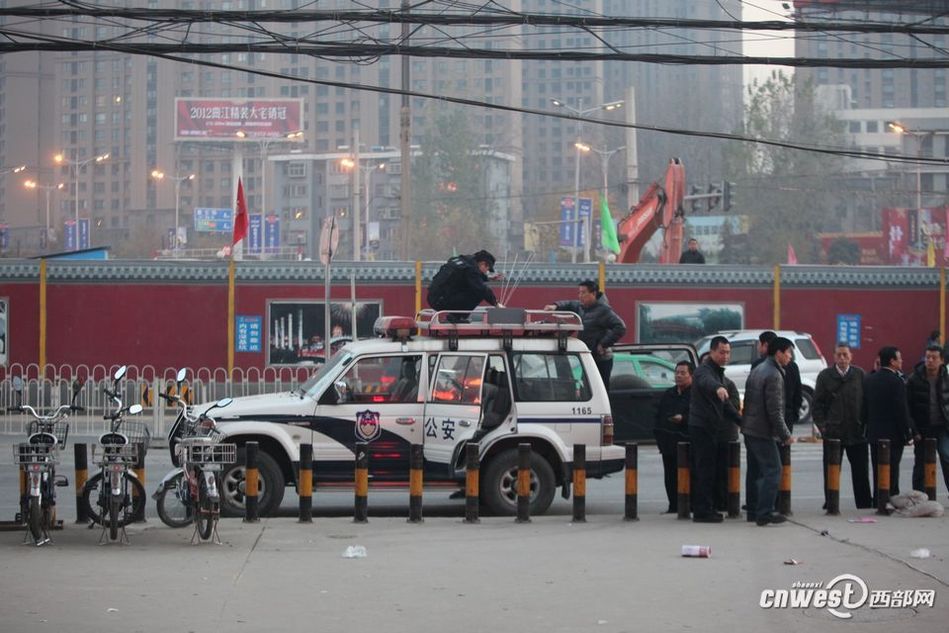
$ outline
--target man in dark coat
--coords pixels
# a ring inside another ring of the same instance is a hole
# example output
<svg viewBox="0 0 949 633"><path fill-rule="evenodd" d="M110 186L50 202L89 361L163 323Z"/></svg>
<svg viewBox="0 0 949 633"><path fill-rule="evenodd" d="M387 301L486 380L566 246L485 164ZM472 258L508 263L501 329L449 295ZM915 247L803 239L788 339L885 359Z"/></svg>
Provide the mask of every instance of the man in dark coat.
<svg viewBox="0 0 949 633"><path fill-rule="evenodd" d="M750 374L746 383L742 431L744 435L747 452L746 490L749 521L755 521L758 526L781 523L787 519L782 515L774 513L782 467L778 444L793 444L793 438L784 421L785 408L783 368L791 361L793 344L788 338L775 337L769 345L770 357L755 367Z"/></svg>
<svg viewBox="0 0 949 633"><path fill-rule="evenodd" d="M461 255L450 258L440 269L429 287L428 296L429 305L436 310L469 311L474 310L480 303L485 302L493 306L498 306L498 301L493 292L487 285L488 278L487 273L494 272L495 257L490 253L482 250L470 256Z"/></svg>
<svg viewBox="0 0 949 633"><path fill-rule="evenodd" d="M677 454L679 442L688 442L688 421L692 379L694 368L690 361L680 361L675 368L675 385L664 392L661 397L657 409L654 431L658 449L661 453L664 471L664 481L668 502L667 513L676 513L678 496L677 479L678 475Z"/></svg>
<svg viewBox="0 0 949 633"><path fill-rule="evenodd" d="M599 291L597 284L591 280L581 281L578 287L578 300L566 300L546 305L544 310L560 310L574 312L582 318L583 330L577 335L590 349L597 367L605 385L609 389L610 379L613 363L612 346L626 334L626 324L611 307L605 295Z"/></svg>
<svg viewBox="0 0 949 633"><path fill-rule="evenodd" d="M803 403L803 391L799 367L793 359L784 367L785 401L785 422L788 428L793 431L793 425L799 420L800 410ZM765 361L769 356L768 350L770 344L778 335L773 331L767 330L758 335L759 344L758 349L760 357L751 363L752 370L759 364Z"/></svg>
<svg viewBox="0 0 949 633"><path fill-rule="evenodd" d="M723 381L729 396L723 406L723 418L719 420L715 435L716 447L716 474L713 494L715 509L720 512L727 510L729 465L729 447L731 442L739 440L739 429L742 423L741 408L741 397L736 384L725 375Z"/></svg>
<svg viewBox="0 0 949 633"><path fill-rule="evenodd" d="M860 509L872 507L872 495L869 482L869 459L865 428L861 416L865 375L862 369L851 364L852 354L847 342L839 342L834 351L835 364L819 372L816 382L813 416L814 420L824 439L838 439L849 462L856 507ZM827 497L827 472L829 455L825 450L824 464L825 509Z"/></svg>
<svg viewBox="0 0 949 633"><path fill-rule="evenodd" d="M943 363L943 349L938 345L934 344L929 346L925 353L924 362L917 364L907 383L907 391L910 414L917 432L914 450L914 465L912 477L913 489L922 491L925 487L924 476L924 459L925 443L922 439L931 438L936 439L939 459L947 488L949 488L949 435L947 431L947 421L949 421L949 378L946 367Z"/></svg>
<svg viewBox="0 0 949 633"><path fill-rule="evenodd" d="M698 249L698 243L695 238L691 238L688 242L687 250L681 254L679 262L681 264L705 264L705 259L703 254Z"/></svg>
<svg viewBox="0 0 949 633"><path fill-rule="evenodd" d="M724 377L724 369L728 362L731 350L729 341L724 336L715 336L711 341L708 356L696 370L693 379L688 425L692 455L692 499L693 521L701 523L721 523L725 517L714 510L714 490L717 468L717 433L723 425L725 406L729 396Z"/></svg>
<svg viewBox="0 0 949 633"><path fill-rule="evenodd" d="M885 346L879 352L880 369L867 376L864 383L862 415L866 421L867 437L869 441L873 474L873 489L875 497L878 487L878 452L877 441L881 439L890 440L890 496L899 495L899 467L905 445L915 434L909 414L905 384L901 376L902 358L900 350L892 346Z"/></svg>

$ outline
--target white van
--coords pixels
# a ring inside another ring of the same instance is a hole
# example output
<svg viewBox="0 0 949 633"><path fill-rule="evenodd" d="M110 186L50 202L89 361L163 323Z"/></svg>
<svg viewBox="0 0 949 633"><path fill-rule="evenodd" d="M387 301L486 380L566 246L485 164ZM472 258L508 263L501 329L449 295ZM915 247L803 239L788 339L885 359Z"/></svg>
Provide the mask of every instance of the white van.
<svg viewBox="0 0 949 633"><path fill-rule="evenodd" d="M583 326L573 313L494 308L461 313L423 311L417 320L410 317L383 317L376 322L376 333L383 338L357 341L345 346L297 390L288 393L238 398L214 416L229 442L238 443L238 462L226 469L221 480L224 510L237 513L243 507L243 448L248 441L259 442L260 511L263 516L278 508L286 485L294 484L301 442L314 445L314 489L351 486L354 478L354 450L356 442L368 442L370 487L388 488L408 486L410 446L420 443L424 448L424 485L459 490L465 485L465 446L476 441L480 451L481 502L493 513L513 515L516 511L517 445L526 441L532 445L531 480L531 512L538 515L548 509L559 486L567 496L572 472L573 444L585 444L587 477L597 478L623 469L624 448L612 445L613 425L608 395L587 346L574 336Z"/></svg>

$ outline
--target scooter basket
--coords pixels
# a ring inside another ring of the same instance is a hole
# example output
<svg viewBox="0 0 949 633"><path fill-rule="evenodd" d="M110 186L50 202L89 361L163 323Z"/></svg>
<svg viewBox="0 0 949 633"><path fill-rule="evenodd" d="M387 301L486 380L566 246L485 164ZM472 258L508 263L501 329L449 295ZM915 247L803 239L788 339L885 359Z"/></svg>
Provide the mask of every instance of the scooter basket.
<svg viewBox="0 0 949 633"><path fill-rule="evenodd" d="M229 464L236 462L236 444L210 442L204 438L186 438L181 441L180 446L187 462L195 464Z"/></svg>
<svg viewBox="0 0 949 633"><path fill-rule="evenodd" d="M28 426L28 435L32 435L40 432L51 433L56 437L59 448L65 448L69 430L69 423L67 419L61 419L54 422L42 422L35 420L31 421Z"/></svg>
<svg viewBox="0 0 949 633"><path fill-rule="evenodd" d="M145 422L134 420L125 419L117 431L128 438L130 444L142 444L147 449L151 437L149 429Z"/></svg>
<svg viewBox="0 0 949 633"><path fill-rule="evenodd" d="M58 464L58 449L56 445L21 443L13 445L14 462L21 465L38 464Z"/></svg>
<svg viewBox="0 0 949 633"><path fill-rule="evenodd" d="M92 445L92 458L93 462L100 466L105 464L122 463L134 466L138 462L139 456L138 446L135 444L127 444L121 445L119 444Z"/></svg>

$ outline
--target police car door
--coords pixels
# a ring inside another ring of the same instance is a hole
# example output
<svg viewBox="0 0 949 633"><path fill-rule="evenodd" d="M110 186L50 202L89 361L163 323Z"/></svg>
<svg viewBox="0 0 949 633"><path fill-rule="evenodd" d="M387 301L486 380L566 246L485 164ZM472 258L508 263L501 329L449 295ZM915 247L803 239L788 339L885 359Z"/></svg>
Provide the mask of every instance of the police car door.
<svg viewBox="0 0 949 633"><path fill-rule="evenodd" d="M437 479L453 477L454 473L453 460L460 445L472 437L477 429L481 413L482 384L488 354L456 352L442 354L438 357L432 381L432 389L425 404L423 440L424 444L424 457L431 476Z"/></svg>
<svg viewBox="0 0 949 633"><path fill-rule="evenodd" d="M351 478L354 472L354 451L356 442L368 442L370 451L370 474L374 481L392 480L401 481L408 478L410 445L420 443L423 403L419 395L424 377L421 353L361 356L339 377L331 388L338 396L333 403L320 401L313 429L330 441L313 447L317 457L317 480L330 481Z"/></svg>

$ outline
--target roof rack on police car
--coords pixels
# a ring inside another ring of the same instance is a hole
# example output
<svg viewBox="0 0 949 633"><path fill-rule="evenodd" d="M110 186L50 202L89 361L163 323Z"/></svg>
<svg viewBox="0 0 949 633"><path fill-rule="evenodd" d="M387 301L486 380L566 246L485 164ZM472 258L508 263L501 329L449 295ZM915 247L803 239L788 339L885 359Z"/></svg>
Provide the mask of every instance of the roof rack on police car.
<svg viewBox="0 0 949 633"><path fill-rule="evenodd" d="M514 308L483 308L470 311L445 311L423 310L417 315L418 327L421 332L433 337L446 336L449 340L449 349L457 350L457 339L462 336L502 337L506 349L510 348L510 342L515 337L554 336L559 339L559 346L562 351L566 351L566 339L575 335L583 329L582 322L579 316L572 312L560 312Z"/></svg>

